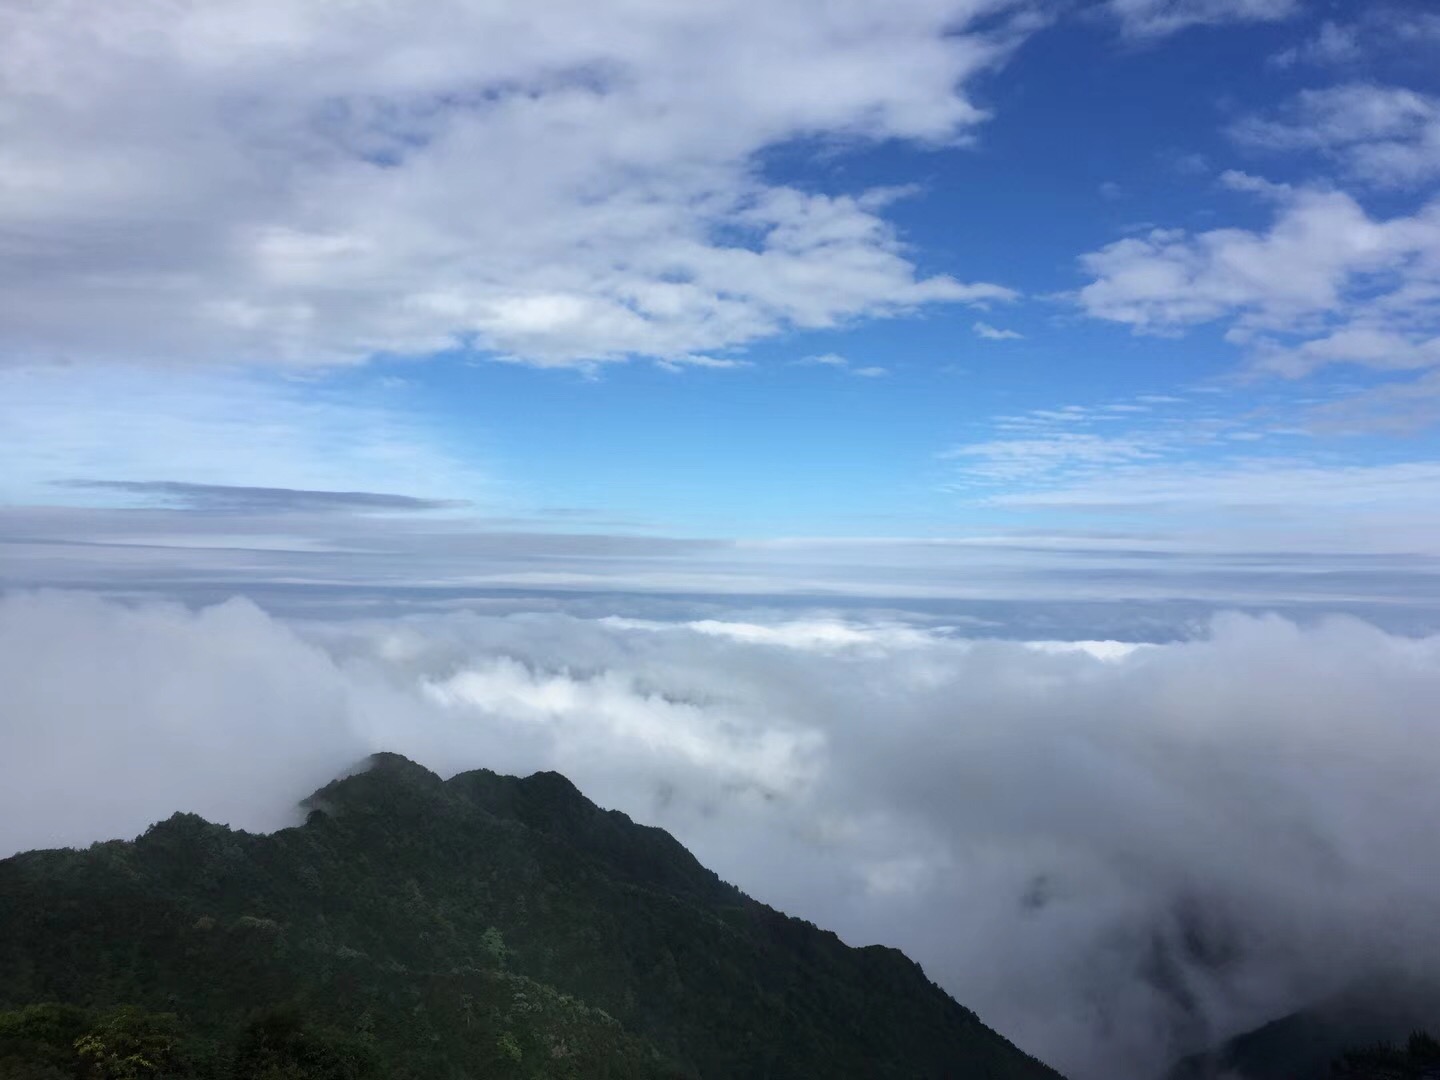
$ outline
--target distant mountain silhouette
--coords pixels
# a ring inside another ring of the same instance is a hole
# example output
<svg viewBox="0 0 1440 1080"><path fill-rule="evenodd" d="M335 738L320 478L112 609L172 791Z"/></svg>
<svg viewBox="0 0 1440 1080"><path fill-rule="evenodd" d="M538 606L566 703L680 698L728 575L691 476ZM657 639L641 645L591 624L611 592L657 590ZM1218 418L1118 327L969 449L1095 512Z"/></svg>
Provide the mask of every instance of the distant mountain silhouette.
<svg viewBox="0 0 1440 1080"><path fill-rule="evenodd" d="M1390 978L1374 979L1315 1007L1286 1016L1239 1035L1209 1053L1191 1056L1174 1067L1166 1080L1211 1080L1221 1077L1240 1077L1244 1080L1440 1080L1440 1047L1422 1030L1440 1021L1440 993L1432 981L1397 975Z"/></svg>

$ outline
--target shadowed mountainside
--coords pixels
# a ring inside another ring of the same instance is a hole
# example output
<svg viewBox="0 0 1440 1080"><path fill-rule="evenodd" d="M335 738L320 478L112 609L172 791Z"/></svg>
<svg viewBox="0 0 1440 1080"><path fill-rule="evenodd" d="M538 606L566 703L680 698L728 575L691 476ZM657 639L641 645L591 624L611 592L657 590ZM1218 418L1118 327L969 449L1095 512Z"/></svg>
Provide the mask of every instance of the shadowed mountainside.
<svg viewBox="0 0 1440 1080"><path fill-rule="evenodd" d="M280 1006L361 1049L380 1075L400 1077L684 1077L801 1080L823 1077L1054 1080L1058 1074L1018 1050L928 980L919 967L895 949L848 947L834 935L755 902L707 870L667 833L593 806L565 777L548 772L517 780L480 769L443 781L403 757L381 754L366 771L334 781L306 801L306 824L262 837L178 813L133 842L111 841L82 850L34 851L0 862L0 1009L52 1001L101 1011L125 1004L173 1014L193 1038L221 1047L254 1036L255 1010ZM211 1051L212 1064L172 1075L240 1076L234 1053Z"/></svg>

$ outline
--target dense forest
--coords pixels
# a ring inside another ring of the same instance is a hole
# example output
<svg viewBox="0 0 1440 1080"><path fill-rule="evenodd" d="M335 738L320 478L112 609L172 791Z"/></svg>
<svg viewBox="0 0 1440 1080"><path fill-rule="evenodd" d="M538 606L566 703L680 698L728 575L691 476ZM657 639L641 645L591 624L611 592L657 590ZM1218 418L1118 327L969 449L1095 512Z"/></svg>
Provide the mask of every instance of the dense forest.
<svg viewBox="0 0 1440 1080"><path fill-rule="evenodd" d="M917 965L892 948L849 948L835 936L752 900L705 869L669 834L596 807L557 773L516 779L481 770L444 780L401 757L379 754L367 770L338 780L309 798L305 824L261 837L178 813L133 841L99 842L88 849L29 852L0 862L0 1027L0 1078L261 1080L502 1077L609 1078L973 1078L977 1080L1054 1080L1057 1074L1012 1046L928 980Z"/></svg>

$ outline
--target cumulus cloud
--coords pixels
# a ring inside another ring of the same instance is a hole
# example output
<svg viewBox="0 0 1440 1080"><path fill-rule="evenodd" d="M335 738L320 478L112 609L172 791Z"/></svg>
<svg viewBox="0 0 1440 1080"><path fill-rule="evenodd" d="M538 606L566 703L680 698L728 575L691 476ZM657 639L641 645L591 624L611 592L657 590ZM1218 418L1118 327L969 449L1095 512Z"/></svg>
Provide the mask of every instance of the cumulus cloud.
<svg viewBox="0 0 1440 1080"><path fill-rule="evenodd" d="M1405 261L1436 230L1434 210L1423 219L1372 220L1352 197L1340 192L1305 191L1283 206L1268 232L1224 228L1193 235L1179 229L1155 229L1140 237L1123 239L1082 257L1082 266L1095 277L1077 296L1089 314L1134 326L1137 330L1162 332L1235 314L1247 314L1256 326L1287 327L1309 316L1335 311L1352 279Z"/></svg>
<svg viewBox="0 0 1440 1080"><path fill-rule="evenodd" d="M1014 295L1001 286L919 274L882 212L900 190L830 193L770 181L755 161L760 150L798 138L959 142L987 115L966 96L965 83L1001 62L1036 23L1026 0L913 0L887 5L775 4L746 0L674 8L548 0L521 19L477 0L335 6L318 0L196 4L148 0L118 7L89 0L64 0L15 8L0 30L6 110L0 118L0 227L4 240L0 359L80 357L323 364L471 346L537 364L587 363L643 354L680 364L793 327L823 327L940 302L984 302Z"/></svg>
<svg viewBox="0 0 1440 1080"><path fill-rule="evenodd" d="M1145 1075L1176 1054L1271 1019L1386 970L1433 971L1440 954L1432 913L1440 866L1429 836L1439 807L1440 738L1432 705L1440 693L1440 638L1398 638L1351 619L1301 626L1276 618L1222 617L1192 639L1163 645L985 641L933 626L845 618L667 621L462 613L363 621L283 622L240 600L198 610L50 593L0 599L0 842L7 849L131 834L180 807L256 830L286 823L293 800L372 749L399 750L444 773L482 765L507 771L559 768L599 802L668 828L710 865L754 894L860 941L898 944L985 1019L1079 1080Z"/></svg>
<svg viewBox="0 0 1440 1080"><path fill-rule="evenodd" d="M1337 162L1349 178L1383 187L1400 188L1419 186L1440 176L1440 98L1402 88L1362 83L1350 83L1303 92L1273 114L1248 117L1231 128L1232 135L1245 146L1272 151L1315 150Z"/></svg>
<svg viewBox="0 0 1440 1080"><path fill-rule="evenodd" d="M1427 202L1413 213L1374 218L1350 195L1341 191L1267 184L1241 174L1228 174L1230 186L1261 195L1277 205L1269 229L1220 228L1196 234L1177 229L1154 229L1145 235L1119 240L1080 259L1092 280L1076 293L1077 302L1092 316L1130 325L1138 333L1177 333L1201 323L1228 321L1227 339L1250 349L1261 367L1294 377L1330 364L1345 363L1385 369L1407 369L1435 362L1440 329L1434 301L1440 294L1440 201Z"/></svg>
<svg viewBox="0 0 1440 1080"><path fill-rule="evenodd" d="M1107 9L1112 16L1119 20L1125 33L1140 38L1160 38L1195 26L1215 26L1233 23L1276 21L1291 17L1301 10L1300 0L1108 0Z"/></svg>

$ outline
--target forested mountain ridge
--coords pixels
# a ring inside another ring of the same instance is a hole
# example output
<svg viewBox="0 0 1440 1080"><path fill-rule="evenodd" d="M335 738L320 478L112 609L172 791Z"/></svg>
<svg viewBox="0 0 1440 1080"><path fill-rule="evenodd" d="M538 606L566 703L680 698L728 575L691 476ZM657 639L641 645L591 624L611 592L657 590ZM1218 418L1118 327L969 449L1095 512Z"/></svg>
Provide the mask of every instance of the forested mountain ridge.
<svg viewBox="0 0 1440 1080"><path fill-rule="evenodd" d="M595 807L557 773L518 779L480 770L445 780L396 755L377 755L367 770L333 782L307 800L304 826L255 836L179 813L132 842L111 841L86 849L31 852L0 862L0 1010L53 1001L89 1011L0 1017L0 1076L5 1076L7 1029L14 1062L64 1040L35 1032L121 1024L114 1041L131 1037L115 1006L173 1014L175 1062L145 1075L290 1078L307 1076L494 1077L905 1078L1053 1080L1058 1074L1018 1050L926 979L919 967L892 948L850 948L831 934L753 901L708 871L668 834ZM74 1062L59 1061L24 1076L73 1075Z"/></svg>

